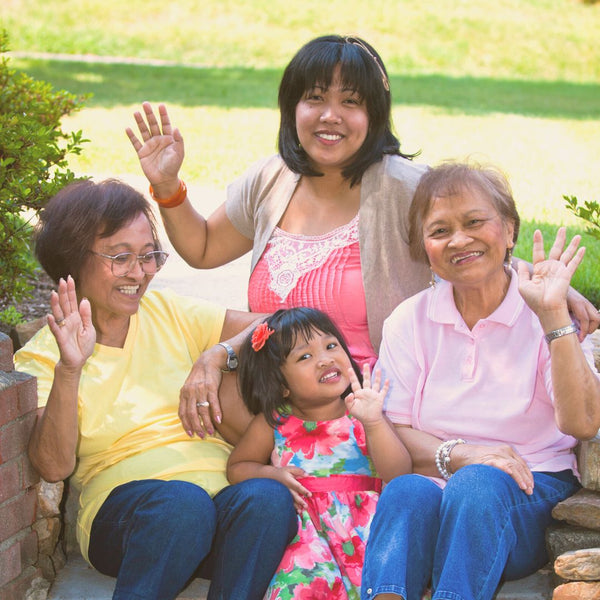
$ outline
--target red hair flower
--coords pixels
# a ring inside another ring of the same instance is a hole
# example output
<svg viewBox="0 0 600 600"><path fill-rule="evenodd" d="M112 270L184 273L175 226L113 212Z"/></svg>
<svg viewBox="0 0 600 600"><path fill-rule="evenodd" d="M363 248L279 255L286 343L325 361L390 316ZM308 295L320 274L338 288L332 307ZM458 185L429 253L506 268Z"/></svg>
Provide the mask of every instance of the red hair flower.
<svg viewBox="0 0 600 600"><path fill-rule="evenodd" d="M254 331L251 339L253 351L257 352L262 349L268 339L274 332L274 330L269 328L267 323L265 322L257 326Z"/></svg>

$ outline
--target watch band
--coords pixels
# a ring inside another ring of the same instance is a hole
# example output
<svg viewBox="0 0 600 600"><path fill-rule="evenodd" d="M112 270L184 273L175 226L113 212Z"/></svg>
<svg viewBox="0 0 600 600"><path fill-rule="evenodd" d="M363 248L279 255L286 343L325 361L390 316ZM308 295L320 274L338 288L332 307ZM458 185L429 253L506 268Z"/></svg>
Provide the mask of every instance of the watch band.
<svg viewBox="0 0 600 600"><path fill-rule="evenodd" d="M232 347L228 343L224 342L220 342L216 344L221 346L226 350L227 354L226 364L227 368L221 370L225 371L234 371L237 369L239 362L238 358L235 352Z"/></svg>
<svg viewBox="0 0 600 600"><path fill-rule="evenodd" d="M578 328L575 324L571 323L571 324L561 328L551 331L545 335L545 339L548 344L553 340L566 335L578 332Z"/></svg>

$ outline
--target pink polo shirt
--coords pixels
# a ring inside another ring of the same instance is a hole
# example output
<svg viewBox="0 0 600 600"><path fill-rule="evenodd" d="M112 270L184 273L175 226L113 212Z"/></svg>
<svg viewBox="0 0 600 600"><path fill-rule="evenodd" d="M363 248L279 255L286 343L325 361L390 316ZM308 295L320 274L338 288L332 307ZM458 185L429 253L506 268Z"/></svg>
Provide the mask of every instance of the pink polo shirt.
<svg viewBox="0 0 600 600"><path fill-rule="evenodd" d="M487 445L508 443L525 459L532 470L555 472L570 468L577 474L575 457L572 451L578 440L560 432L555 423L549 351L538 319L519 294L517 277L513 272L507 296L495 312L469 330L454 303L451 284L443 281L401 303L385 322L378 365L391 383L384 411L394 423L408 425L436 436L443 440L462 438L471 443ZM586 340L583 347L588 362L595 372L590 342Z"/></svg>

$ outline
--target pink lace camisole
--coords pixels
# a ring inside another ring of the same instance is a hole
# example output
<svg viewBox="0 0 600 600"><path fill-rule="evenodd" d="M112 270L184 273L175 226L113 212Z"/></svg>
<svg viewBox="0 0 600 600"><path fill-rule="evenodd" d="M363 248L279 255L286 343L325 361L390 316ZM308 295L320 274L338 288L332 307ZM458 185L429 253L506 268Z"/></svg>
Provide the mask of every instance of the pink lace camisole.
<svg viewBox="0 0 600 600"><path fill-rule="evenodd" d="M318 309L328 314L343 334L353 357L360 367L366 361L373 367L377 358L369 337L365 297L361 271L358 234L358 214L350 222L323 235L311 236L292 234L276 228L263 253L251 275L248 288L248 298L250 311L270 313L282 308L305 306Z"/></svg>

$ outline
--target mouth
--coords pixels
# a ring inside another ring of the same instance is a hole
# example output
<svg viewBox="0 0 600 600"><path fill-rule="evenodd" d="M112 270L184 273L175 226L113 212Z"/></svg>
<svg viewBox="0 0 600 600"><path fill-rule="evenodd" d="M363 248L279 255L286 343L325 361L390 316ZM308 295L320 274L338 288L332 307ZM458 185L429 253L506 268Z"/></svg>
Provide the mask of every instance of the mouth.
<svg viewBox="0 0 600 600"><path fill-rule="evenodd" d="M472 252L457 254L451 258L451 263L454 265L460 264L473 258L476 258L483 255L483 251L472 251Z"/></svg>
<svg viewBox="0 0 600 600"><path fill-rule="evenodd" d="M125 294L123 295L132 296L136 296L139 292L141 285L125 285L117 288L119 292Z"/></svg>
<svg viewBox="0 0 600 600"><path fill-rule="evenodd" d="M330 142L335 142L341 140L344 136L340 134L336 133L317 132L315 135L320 139Z"/></svg>
<svg viewBox="0 0 600 600"><path fill-rule="evenodd" d="M336 367L325 372L319 380L320 383L327 383L339 380L341 373Z"/></svg>

